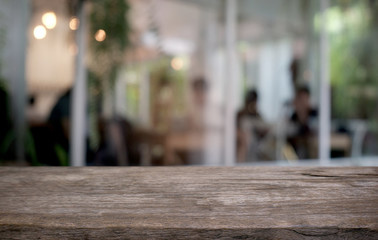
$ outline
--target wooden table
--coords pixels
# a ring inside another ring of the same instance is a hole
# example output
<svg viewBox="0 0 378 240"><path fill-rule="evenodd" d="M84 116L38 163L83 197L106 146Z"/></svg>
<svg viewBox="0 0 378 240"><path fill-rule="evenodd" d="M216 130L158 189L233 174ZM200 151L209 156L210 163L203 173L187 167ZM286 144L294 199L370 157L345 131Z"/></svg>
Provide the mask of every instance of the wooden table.
<svg viewBox="0 0 378 240"><path fill-rule="evenodd" d="M14 168L2 167L0 171L0 239L7 239L216 239L378 239L378 168L328 168L246 167L167 167L145 168L54 168L50 167L28 168Z"/></svg>

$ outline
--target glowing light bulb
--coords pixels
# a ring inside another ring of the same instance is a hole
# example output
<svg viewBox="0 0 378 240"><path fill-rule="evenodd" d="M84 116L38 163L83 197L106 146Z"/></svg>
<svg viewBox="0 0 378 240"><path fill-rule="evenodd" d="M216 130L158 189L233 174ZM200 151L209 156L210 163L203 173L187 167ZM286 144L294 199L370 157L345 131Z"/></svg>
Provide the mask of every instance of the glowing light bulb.
<svg viewBox="0 0 378 240"><path fill-rule="evenodd" d="M183 68L184 64L184 63L183 59L179 57L176 57L172 59L171 62L171 67L175 70L181 70Z"/></svg>
<svg viewBox="0 0 378 240"><path fill-rule="evenodd" d="M57 20L56 16L54 12L48 12L44 14L43 14L42 18L42 22L46 27L47 29L51 29L55 28L57 21Z"/></svg>
<svg viewBox="0 0 378 240"><path fill-rule="evenodd" d="M45 26L39 25L35 27L33 33L35 38L40 40L41 39L45 38L47 33L46 32L46 28L44 27Z"/></svg>
<svg viewBox="0 0 378 240"><path fill-rule="evenodd" d="M106 38L106 33L103 29L99 29L95 34L95 37L96 41L101 42L105 40Z"/></svg>
<svg viewBox="0 0 378 240"><path fill-rule="evenodd" d="M73 30L77 30L79 26L79 25L80 22L78 18L74 17L70 20L69 25L70 29Z"/></svg>

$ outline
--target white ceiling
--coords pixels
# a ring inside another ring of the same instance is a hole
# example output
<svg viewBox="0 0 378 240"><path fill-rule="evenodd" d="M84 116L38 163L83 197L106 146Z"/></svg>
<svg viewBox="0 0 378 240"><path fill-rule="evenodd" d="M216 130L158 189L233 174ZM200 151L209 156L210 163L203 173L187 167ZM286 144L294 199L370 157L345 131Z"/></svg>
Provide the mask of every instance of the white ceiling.
<svg viewBox="0 0 378 240"><path fill-rule="evenodd" d="M141 47L158 47L168 54L187 53L193 50L201 39L208 14L214 14L222 32L224 24L224 1L216 0L129 0L131 7L131 14L130 18L134 31L137 36L134 42ZM294 35L304 31L304 5L303 0L237 0L238 10L238 40L243 41L263 41L269 38L283 36Z"/></svg>

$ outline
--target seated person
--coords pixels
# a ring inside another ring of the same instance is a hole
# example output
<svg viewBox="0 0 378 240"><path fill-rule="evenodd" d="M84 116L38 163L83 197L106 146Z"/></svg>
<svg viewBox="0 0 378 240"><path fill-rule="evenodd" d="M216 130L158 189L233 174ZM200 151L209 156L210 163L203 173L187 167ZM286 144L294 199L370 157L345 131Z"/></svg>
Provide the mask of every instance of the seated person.
<svg viewBox="0 0 378 240"><path fill-rule="evenodd" d="M255 90L250 90L246 96L244 105L242 109L238 112L236 124L237 124L237 158L238 162L242 162L248 160L257 160L255 159L260 158L258 152L258 146L267 133L268 131L268 127L261 117L258 111L257 107L258 95Z"/></svg>
<svg viewBox="0 0 378 240"><path fill-rule="evenodd" d="M317 158L317 149L315 139L317 131L317 119L318 113L315 108L311 107L310 100L310 90L306 87L302 87L296 90L296 95L294 101L294 112L290 118L290 122L288 130L288 141L293 147L297 155L300 159Z"/></svg>
<svg viewBox="0 0 378 240"><path fill-rule="evenodd" d="M192 101L187 115L180 120L186 124L181 124L186 127L179 129L171 129L166 141L165 164L168 165L193 164L201 164L205 162L204 155L206 148L206 136L208 129L205 116L206 110L207 98L208 84L204 78L200 77L192 81L191 91L192 97Z"/></svg>

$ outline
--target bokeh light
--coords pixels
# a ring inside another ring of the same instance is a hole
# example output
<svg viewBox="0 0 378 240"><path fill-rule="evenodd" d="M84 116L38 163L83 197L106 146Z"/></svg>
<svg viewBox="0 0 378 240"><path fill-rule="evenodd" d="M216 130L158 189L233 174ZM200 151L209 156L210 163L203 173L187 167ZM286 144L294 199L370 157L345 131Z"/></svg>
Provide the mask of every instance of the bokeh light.
<svg viewBox="0 0 378 240"><path fill-rule="evenodd" d="M99 29L95 34L95 37L96 41L101 42L105 40L106 38L106 33L103 29Z"/></svg>
<svg viewBox="0 0 378 240"><path fill-rule="evenodd" d="M46 33L46 28L44 27L45 26L39 25L35 27L33 33L35 38L38 39L42 39L46 37L47 31Z"/></svg>
<svg viewBox="0 0 378 240"><path fill-rule="evenodd" d="M71 19L69 23L69 26L71 30L77 30L79 26L80 21L79 20L78 18L75 17L71 18Z"/></svg>
<svg viewBox="0 0 378 240"><path fill-rule="evenodd" d="M47 29L51 29L55 28L56 24L57 24L57 20L56 16L54 12L48 12L44 14L43 14L42 18L42 22L46 27Z"/></svg>
<svg viewBox="0 0 378 240"><path fill-rule="evenodd" d="M178 70L177 71L182 69L184 65L184 61L183 59L179 57L176 57L172 59L171 62L171 66L174 70Z"/></svg>

